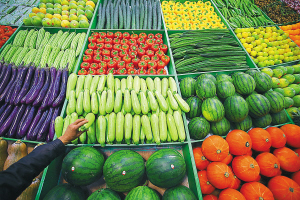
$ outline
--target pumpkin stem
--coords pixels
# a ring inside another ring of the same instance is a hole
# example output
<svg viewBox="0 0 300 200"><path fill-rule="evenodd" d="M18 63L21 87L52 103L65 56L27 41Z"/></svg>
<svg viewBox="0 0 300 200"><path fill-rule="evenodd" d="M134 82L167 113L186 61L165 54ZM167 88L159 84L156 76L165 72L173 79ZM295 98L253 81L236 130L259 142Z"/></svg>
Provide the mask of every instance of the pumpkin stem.
<svg viewBox="0 0 300 200"><path fill-rule="evenodd" d="M259 197L259 200L264 200L264 198L263 197Z"/></svg>
<svg viewBox="0 0 300 200"><path fill-rule="evenodd" d="M289 188L290 193L291 192L294 192L294 188Z"/></svg>
<svg viewBox="0 0 300 200"><path fill-rule="evenodd" d="M254 165L252 164L250 164L250 168L254 168Z"/></svg>
<svg viewBox="0 0 300 200"><path fill-rule="evenodd" d="M203 160L203 161L207 159L203 156L201 156L201 160Z"/></svg>
<svg viewBox="0 0 300 200"><path fill-rule="evenodd" d="M274 165L274 169L275 167L277 170L278 166L276 162Z"/></svg>
<svg viewBox="0 0 300 200"><path fill-rule="evenodd" d="M269 140L270 139L266 138L266 142L269 142Z"/></svg>
<svg viewBox="0 0 300 200"><path fill-rule="evenodd" d="M247 147L251 146L250 145L248 141L247 141L245 145Z"/></svg>
<svg viewBox="0 0 300 200"><path fill-rule="evenodd" d="M227 172L226 171L224 175L227 179L229 177L229 173Z"/></svg>
<svg viewBox="0 0 300 200"><path fill-rule="evenodd" d="M220 154L221 152L222 151L218 149L216 152L218 153L216 154Z"/></svg>
<svg viewBox="0 0 300 200"><path fill-rule="evenodd" d="M284 135L283 133L283 137L286 137L285 133Z"/></svg>
<svg viewBox="0 0 300 200"><path fill-rule="evenodd" d="M210 182L208 181L205 183L208 185L210 185Z"/></svg>

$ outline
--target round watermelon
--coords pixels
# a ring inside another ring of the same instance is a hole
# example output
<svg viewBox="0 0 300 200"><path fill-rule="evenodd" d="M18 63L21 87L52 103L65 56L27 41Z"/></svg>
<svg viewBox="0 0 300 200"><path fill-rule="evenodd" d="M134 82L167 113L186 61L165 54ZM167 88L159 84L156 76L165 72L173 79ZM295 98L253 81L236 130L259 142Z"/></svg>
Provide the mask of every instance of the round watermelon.
<svg viewBox="0 0 300 200"><path fill-rule="evenodd" d="M275 88L274 91L279 93L283 95L284 97L284 90L281 88Z"/></svg>
<svg viewBox="0 0 300 200"><path fill-rule="evenodd" d="M217 83L224 81L228 81L232 83L233 81L231 77L225 74L221 74L219 75L218 75L216 79L217 81Z"/></svg>
<svg viewBox="0 0 300 200"><path fill-rule="evenodd" d="M190 111L185 115L190 119L194 119L192 118L199 117L201 114L201 110L202 100L195 96L193 97L191 97L186 100L188 101L186 101L190 108Z"/></svg>
<svg viewBox="0 0 300 200"><path fill-rule="evenodd" d="M253 94L246 98L246 100L248 104L249 109L249 113L252 117L257 118L263 117L264 116L269 113L271 107L270 104L269 100L264 96L259 94Z"/></svg>
<svg viewBox="0 0 300 200"><path fill-rule="evenodd" d="M231 76L231 77L233 80L236 76L240 75L244 75L246 73L242 72L234 72Z"/></svg>
<svg viewBox="0 0 300 200"><path fill-rule="evenodd" d="M237 129L242 130L247 132L252 126L252 119L249 115L241 122L233 123L235 129Z"/></svg>
<svg viewBox="0 0 300 200"><path fill-rule="evenodd" d="M245 73L253 77L257 72L258 74L258 71L254 69L250 69L245 72Z"/></svg>
<svg viewBox="0 0 300 200"><path fill-rule="evenodd" d="M226 118L230 121L233 122L240 122L244 120L247 116L249 111L248 105L244 98L237 96L231 96L226 99L224 103L225 113Z"/></svg>
<svg viewBox="0 0 300 200"><path fill-rule="evenodd" d="M233 81L233 83L237 92L240 94L244 95L248 95L252 93L254 90L256 86L255 81L250 75L243 73L244 74L239 74L234 76Z"/></svg>
<svg viewBox="0 0 300 200"><path fill-rule="evenodd" d="M216 87L217 96L220 98L226 99L226 98L234 95L235 93L235 88L233 84L231 82L227 81L221 81L223 82L219 82Z"/></svg>
<svg viewBox="0 0 300 200"><path fill-rule="evenodd" d="M225 113L224 107L222 103L217 99L213 98L208 98L210 99L206 99L202 104L202 113L205 119L210 122L217 122L221 120L224 117Z"/></svg>
<svg viewBox="0 0 300 200"><path fill-rule="evenodd" d="M195 90L196 80L192 78L188 77L181 80L180 85L180 87L181 93L184 98L188 98L188 97L196 95L195 94Z"/></svg>
<svg viewBox="0 0 300 200"><path fill-rule="evenodd" d="M294 105L292 106L299 107L300 107L300 95L297 95L292 98L294 102Z"/></svg>
<svg viewBox="0 0 300 200"><path fill-rule="evenodd" d="M270 113L277 113L283 110L284 108L285 100L283 95L277 92L273 91L269 91L265 93L264 96L269 100L271 108L270 109Z"/></svg>
<svg viewBox="0 0 300 200"><path fill-rule="evenodd" d="M155 190L152 189L146 186L138 186L130 191L127 195L125 199L126 200L142 200L140 199L147 200L160 200L160 198Z"/></svg>
<svg viewBox="0 0 300 200"><path fill-rule="evenodd" d="M252 120L254 128L255 127L264 128L270 125L272 121L272 118L270 114L268 114L264 116L259 118L253 118Z"/></svg>
<svg viewBox="0 0 300 200"><path fill-rule="evenodd" d="M265 73L261 72L257 72L253 77L256 83L256 87L255 90L260 93L262 93L266 92L272 88L272 78L268 75Z"/></svg>
<svg viewBox="0 0 300 200"><path fill-rule="evenodd" d="M104 157L99 151L94 148L90 147L78 147L69 152L67 156L64 159L62 165L62 173L63 177L67 182L76 186L81 186L88 185L94 182L99 179L102 175L103 168L104 162Z"/></svg>
<svg viewBox="0 0 300 200"><path fill-rule="evenodd" d="M284 105L285 109L292 107L294 104L294 100L292 98L288 97L284 97L285 101L284 99Z"/></svg>
<svg viewBox="0 0 300 200"><path fill-rule="evenodd" d="M288 66L286 67L287 69L287 74L293 74L294 72L294 68L292 66Z"/></svg>
<svg viewBox="0 0 300 200"><path fill-rule="evenodd" d="M114 191L110 189L106 188L106 189L101 188L103 189L100 189L94 192L89 196L87 200L100 200L104 199L115 200L121 200L120 196Z"/></svg>
<svg viewBox="0 0 300 200"><path fill-rule="evenodd" d="M163 196L162 200L197 200L197 199L193 192L188 188L186 186L180 185L181 186L174 187L166 190Z"/></svg>
<svg viewBox="0 0 300 200"><path fill-rule="evenodd" d="M295 79L293 83L295 84L299 84L300 82L300 74L294 74L292 75L296 78Z"/></svg>
<svg viewBox="0 0 300 200"><path fill-rule="evenodd" d="M273 114L271 114L272 120L271 124L274 125L278 125L286 123L288 119L287 116L287 114L285 110L282 110L281 112Z"/></svg>
<svg viewBox="0 0 300 200"><path fill-rule="evenodd" d="M150 182L156 186L163 188L168 188L173 187L181 183L186 173L186 164L184 159L182 155L177 151L173 149L162 149L157 151L150 156L146 163L146 170L147 176Z"/></svg>
<svg viewBox="0 0 300 200"><path fill-rule="evenodd" d="M129 191L140 184L144 176L145 172L145 165L144 160L141 155L133 151L129 150L121 150L115 152L109 156L104 165L103 172L107 186L118 192L124 192Z"/></svg>
<svg viewBox="0 0 300 200"><path fill-rule="evenodd" d="M188 127L191 138L197 140L203 139L208 135L210 128L210 124L205 118L199 117L195 117L189 122Z"/></svg>
<svg viewBox="0 0 300 200"><path fill-rule="evenodd" d="M69 184L60 184L51 189L46 195L43 199L44 200L86 200L86 196L83 190L79 187L75 187Z"/></svg>
<svg viewBox="0 0 300 200"><path fill-rule="evenodd" d="M216 135L224 136L227 135L227 134L230 130L230 122L224 117L221 121L217 122L212 122L211 125L211 132Z"/></svg>
<svg viewBox="0 0 300 200"><path fill-rule="evenodd" d="M197 79L198 82L204 79L207 79L212 80L216 85L216 81L217 82L215 77L211 74L201 74Z"/></svg>
<svg viewBox="0 0 300 200"><path fill-rule="evenodd" d="M213 81L208 79L200 79L202 80L197 80L196 87L196 92L197 96L201 99L207 99L215 96L216 94L216 87Z"/></svg>
<svg viewBox="0 0 300 200"><path fill-rule="evenodd" d="M287 112L291 118L292 119L294 119L294 115L296 115L296 116L300 114L299 112L300 112L298 108L296 107L289 107L291 108L286 109Z"/></svg>

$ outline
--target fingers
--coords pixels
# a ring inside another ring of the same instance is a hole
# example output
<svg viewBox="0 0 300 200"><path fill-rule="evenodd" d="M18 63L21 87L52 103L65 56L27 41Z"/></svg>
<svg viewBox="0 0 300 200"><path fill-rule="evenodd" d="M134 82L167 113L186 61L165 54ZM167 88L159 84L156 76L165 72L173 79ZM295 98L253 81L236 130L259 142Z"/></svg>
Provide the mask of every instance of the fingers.
<svg viewBox="0 0 300 200"><path fill-rule="evenodd" d="M82 119L78 119L72 124L76 125L81 122L85 120L84 118Z"/></svg>
<svg viewBox="0 0 300 200"><path fill-rule="evenodd" d="M84 119L82 120L80 120L82 121L78 123L74 126L76 129L80 128L80 127L88 122L88 120ZM76 122L76 121L75 120L75 122Z"/></svg>

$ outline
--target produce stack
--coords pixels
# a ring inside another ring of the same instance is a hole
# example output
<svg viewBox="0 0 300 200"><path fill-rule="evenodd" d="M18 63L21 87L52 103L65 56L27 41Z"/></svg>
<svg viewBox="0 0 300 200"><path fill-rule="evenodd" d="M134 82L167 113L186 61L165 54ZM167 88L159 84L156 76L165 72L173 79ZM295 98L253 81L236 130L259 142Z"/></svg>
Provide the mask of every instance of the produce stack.
<svg viewBox="0 0 300 200"><path fill-rule="evenodd" d="M280 27L285 33L289 34L290 39L292 39L299 47L300 43L300 23L297 23L295 24L283 26L280 26Z"/></svg>
<svg viewBox="0 0 300 200"><path fill-rule="evenodd" d="M33 63L33 66L39 66L43 68L47 65L50 67L53 66L58 69L63 69L68 63L69 69L68 67L70 73L75 69L76 61L80 53L83 46L86 35L85 32L76 34L76 32L64 32L61 30L53 34L52 34L42 28L39 30L32 29L28 30L20 30L15 37L12 43L7 45L3 50L0 55L0 61L4 58L4 62L9 63L13 63L17 66L24 62L25 65Z"/></svg>
<svg viewBox="0 0 300 200"><path fill-rule="evenodd" d="M12 35L15 32L17 28L13 28L9 26L1 26L0 24L0 36L1 34L0 43L0 50L2 47Z"/></svg>
<svg viewBox="0 0 300 200"><path fill-rule="evenodd" d="M284 200L289 199L296 200L300 199L300 159L298 154L300 146L300 127L293 124L287 124L280 128L270 127L265 130L261 128L254 128L247 132L240 130L233 130L227 135L226 140L219 136L211 136L204 140L200 147L196 147L193 149L196 166L198 170L198 175L202 194L205 194L204 200L211 199L228 200L228 196L240 200L257 199Z"/></svg>
<svg viewBox="0 0 300 200"><path fill-rule="evenodd" d="M153 80L149 77L145 79L142 78L129 76L121 80L115 77L110 73L109 75L95 76L90 75L84 76L79 76L77 81L77 74L71 74L68 82L66 98L69 100L66 110L66 116L64 120L62 117L57 117L55 121L55 128L56 136L59 137L64 133L68 125L80 118L86 118L89 122L80 128L81 131L88 131L80 136L79 140L81 144L94 144L97 142L103 146L106 144L122 143L133 144L145 144L143 142L160 144L166 142L184 142L186 138L185 130L181 112L189 112L190 109L186 102L181 98L177 92L177 87L175 81L172 77L160 79L158 77ZM78 144L77 140L72 142Z"/></svg>

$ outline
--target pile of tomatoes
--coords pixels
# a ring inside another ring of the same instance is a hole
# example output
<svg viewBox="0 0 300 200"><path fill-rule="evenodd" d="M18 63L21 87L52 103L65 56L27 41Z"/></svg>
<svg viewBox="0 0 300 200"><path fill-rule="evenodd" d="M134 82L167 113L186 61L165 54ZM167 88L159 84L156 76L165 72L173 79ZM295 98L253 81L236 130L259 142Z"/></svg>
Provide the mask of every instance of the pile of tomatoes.
<svg viewBox="0 0 300 200"><path fill-rule="evenodd" d="M122 32L100 32L100 33L94 31L88 39L89 43L83 57L83 61L81 64L81 68L78 73L78 75L87 75L85 74L99 75L111 73L121 75L129 74L130 75L157 75L163 75L167 74L165 67L170 63L170 57L166 55L168 48L163 42L162 34L158 33L154 35L153 33L148 34L144 33L136 34L134 33L130 35L128 32L120 33Z"/></svg>
<svg viewBox="0 0 300 200"><path fill-rule="evenodd" d="M2 48L2 47L13 33L15 32L17 28L13 28L9 26L4 26L0 25L0 48Z"/></svg>

